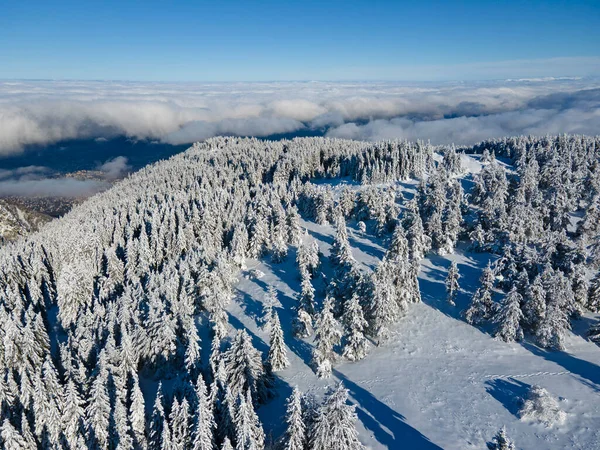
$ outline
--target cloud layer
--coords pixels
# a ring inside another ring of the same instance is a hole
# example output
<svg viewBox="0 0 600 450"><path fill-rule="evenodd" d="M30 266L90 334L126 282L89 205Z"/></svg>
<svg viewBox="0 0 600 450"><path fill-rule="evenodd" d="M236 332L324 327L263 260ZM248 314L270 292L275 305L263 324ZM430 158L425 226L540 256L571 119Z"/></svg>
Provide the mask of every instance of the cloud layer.
<svg viewBox="0 0 600 450"><path fill-rule="evenodd" d="M90 82L0 82L0 156L18 153L29 145L44 145L70 139L106 139L117 136L154 140L174 144L188 143L217 135L249 135L261 137L305 130L314 130L332 136L369 140L394 138L429 139L434 143L472 144L485 138L519 134L572 133L600 134L600 81L587 79L541 79L462 83L420 84L379 82L335 83L314 82L197 84Z"/></svg>

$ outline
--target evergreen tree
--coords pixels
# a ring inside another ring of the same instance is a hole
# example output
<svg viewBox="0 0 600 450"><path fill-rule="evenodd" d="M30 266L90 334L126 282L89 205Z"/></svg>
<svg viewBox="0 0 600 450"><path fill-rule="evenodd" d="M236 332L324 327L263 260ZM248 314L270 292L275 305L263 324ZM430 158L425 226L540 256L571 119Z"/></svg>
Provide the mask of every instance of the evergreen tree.
<svg viewBox="0 0 600 450"><path fill-rule="evenodd" d="M286 421L287 427L283 441L283 450L305 450L307 445L307 431L303 416L302 405L302 395L297 386L295 387L287 401Z"/></svg>
<svg viewBox="0 0 600 450"><path fill-rule="evenodd" d="M141 448L146 447L145 432L145 404L143 395L139 385L139 379L137 373L132 373L131 403L129 409L129 416L131 423L132 432L136 446Z"/></svg>
<svg viewBox="0 0 600 450"><path fill-rule="evenodd" d="M260 403L264 403L270 394L261 355L252 344L251 339L246 330L240 330L235 337L229 350L223 353L222 360L224 364L224 372L227 377L227 386L231 391L234 398L239 395L244 393L249 389L253 398Z"/></svg>
<svg viewBox="0 0 600 450"><path fill-rule="evenodd" d="M334 317L332 312L333 304L333 298L327 297L323 305L323 308L316 321L315 338L315 346L313 350L313 361L317 374L321 378L327 378L331 375L332 365L335 360L335 356L334 347L339 344L341 337L341 333L338 323Z"/></svg>
<svg viewBox="0 0 600 450"><path fill-rule="evenodd" d="M587 307L590 311L595 312L600 312L600 271L592 280L589 287L587 303Z"/></svg>
<svg viewBox="0 0 600 450"><path fill-rule="evenodd" d="M369 347L367 339L364 335L364 331L368 325L364 317L359 297L356 292L345 305L345 310L343 316L343 320L346 330L346 334L344 338L343 356L352 361L360 360L366 356Z"/></svg>
<svg viewBox="0 0 600 450"><path fill-rule="evenodd" d="M101 363L97 374L91 385L90 394L90 399L86 411L86 426L92 443L96 443L101 448L108 448L108 438L109 422L111 410L110 400L107 388L108 373L105 367L104 358L100 356Z"/></svg>
<svg viewBox="0 0 600 450"><path fill-rule="evenodd" d="M257 416L254 410L253 403L250 392L248 391L245 398L241 393L238 398L237 407L235 418L236 434L236 450L260 450L264 449L264 445L265 437L264 432Z"/></svg>
<svg viewBox="0 0 600 450"><path fill-rule="evenodd" d="M497 326L495 333L495 336L507 342L519 341L523 339L523 331L521 325L523 318L523 314L520 305L522 301L522 297L517 290L515 285L505 297L501 305L501 307L495 319Z"/></svg>
<svg viewBox="0 0 600 450"><path fill-rule="evenodd" d="M364 447L358 439L358 433L355 426L357 418L354 405L348 405L348 391L340 382L337 386L331 389L323 401L323 404L318 408L312 433L310 440L310 450L362 450Z"/></svg>
<svg viewBox="0 0 600 450"><path fill-rule="evenodd" d="M199 374L196 383L195 392L197 403L193 418L193 435L192 450L213 450L214 446L213 432L216 426L213 413L213 409L211 405L204 380L201 374Z"/></svg>
<svg viewBox="0 0 600 450"><path fill-rule="evenodd" d="M279 319L277 312L273 310L272 315L272 320L270 342L270 346L268 356L268 364L272 371L279 371L285 369L289 364L287 357L287 352Z"/></svg>
<svg viewBox="0 0 600 450"><path fill-rule="evenodd" d="M480 279L481 286L477 290L473 296L469 308L464 313L465 318L468 323L475 325L480 324L484 321L492 317L495 310L495 304L492 299L492 291L494 283L494 275L489 262L488 265L484 270Z"/></svg>
<svg viewBox="0 0 600 450"><path fill-rule="evenodd" d="M227 436L224 441L221 447L221 450L234 450L234 448L231 443L230 439Z"/></svg>
<svg viewBox="0 0 600 450"><path fill-rule="evenodd" d="M487 444L489 450L515 450L515 447L511 440L507 437L505 426L499 430L490 443Z"/></svg>
<svg viewBox="0 0 600 450"><path fill-rule="evenodd" d="M447 301L451 306L455 306L456 297L460 288L458 280L460 279L460 276L456 262L453 261L450 266L445 282L446 286L447 297Z"/></svg>
<svg viewBox="0 0 600 450"><path fill-rule="evenodd" d="M385 257L379 264L372 276L372 280L373 290L369 307L369 324L370 332L379 345L389 338L389 326L399 318L401 312L396 297L396 291L391 281L390 270L391 272L390 263Z"/></svg>
<svg viewBox="0 0 600 450"><path fill-rule="evenodd" d="M162 383L159 382L156 396L150 420L148 438L148 446L150 450L160 450L162 447L162 439L164 431L165 415L162 391Z"/></svg>
<svg viewBox="0 0 600 450"><path fill-rule="evenodd" d="M535 332L540 324L546 316L546 292L542 282L542 278L539 274L528 287L524 300L523 312L525 321L531 331Z"/></svg>
<svg viewBox="0 0 600 450"><path fill-rule="evenodd" d="M551 297L548 302L546 313L544 318L537 329L536 334L537 341L540 346L556 350L564 350L564 338L566 333L570 328L567 309L563 306L563 300L559 297Z"/></svg>
<svg viewBox="0 0 600 450"><path fill-rule="evenodd" d="M0 428L0 433L2 448L6 450L33 450L27 443L23 436L15 428L9 421L8 418L4 418L2 425Z"/></svg>

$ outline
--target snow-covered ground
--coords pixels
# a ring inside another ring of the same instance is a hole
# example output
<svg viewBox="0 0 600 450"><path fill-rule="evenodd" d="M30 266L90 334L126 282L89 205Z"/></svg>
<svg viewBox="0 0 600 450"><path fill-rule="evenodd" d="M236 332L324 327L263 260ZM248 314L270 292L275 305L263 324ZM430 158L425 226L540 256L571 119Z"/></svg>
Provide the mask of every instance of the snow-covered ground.
<svg viewBox="0 0 600 450"><path fill-rule="evenodd" d="M357 407L361 441L371 449L481 449L503 425L519 449L600 449L600 348L582 337L592 318L588 316L575 323L573 333L567 338L567 352L546 351L528 343L507 343L494 339L488 332L467 324L460 315L478 284L479 275L492 255L470 253L460 246L453 255L428 257L423 261L419 279L423 303L412 305L406 315L395 325L391 341L380 347L373 346L365 359L355 363L340 361L335 365L333 379L318 379L310 365L312 341L295 339L291 331L295 298L300 289L294 249L284 263L272 264L268 261L248 261L248 270L242 272L235 301L229 306L230 322L234 328L247 328L259 350L267 353L269 336L260 326L262 302L268 286L273 285L278 291L280 304L277 308L283 327L291 366L278 374L278 397L258 411L266 430L278 437L284 430L284 403L293 386L321 397L327 386L338 380L343 381ZM532 385L540 385L558 398L561 408L568 414L564 424L549 428L517 418L520 402ZM352 221L348 226L354 258L372 269L384 253L383 243L368 234L363 235ZM312 239L317 239L323 255L325 277L328 271L327 254L335 232L331 226L302 222ZM446 303L444 280L451 261L457 262L461 275L461 292L454 308ZM317 300L323 300L325 283L322 278L316 278ZM265 273L258 279L247 275L252 268ZM479 162L470 159L467 166L473 172L477 171Z"/></svg>

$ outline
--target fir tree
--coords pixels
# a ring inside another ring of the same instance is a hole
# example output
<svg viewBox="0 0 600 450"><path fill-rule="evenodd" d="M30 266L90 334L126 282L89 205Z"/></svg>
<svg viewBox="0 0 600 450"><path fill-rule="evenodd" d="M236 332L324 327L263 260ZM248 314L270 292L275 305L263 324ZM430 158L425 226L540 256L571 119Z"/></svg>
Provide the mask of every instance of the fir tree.
<svg viewBox="0 0 600 450"><path fill-rule="evenodd" d="M492 292L494 281L494 276L489 262L488 265L484 270L480 279L481 286L477 290L473 296L469 308L464 313L466 321L470 324L477 325L488 319L493 315L495 308L495 304L492 299Z"/></svg>
<svg viewBox="0 0 600 450"><path fill-rule="evenodd" d="M253 407L253 402L249 390L245 397L240 394L238 398L236 416L235 414L236 437L236 450L260 450L264 449L265 434Z"/></svg>
<svg viewBox="0 0 600 450"><path fill-rule="evenodd" d="M452 262L449 269L445 282L446 286L447 297L447 301L451 306L455 306L456 299L458 292L460 289L459 282L460 276L456 262Z"/></svg>
<svg viewBox="0 0 600 450"><path fill-rule="evenodd" d="M222 360L224 364L224 372L227 377L227 387L231 389L234 398L249 389L253 399L262 404L270 395L270 394L261 355L253 346L249 334L244 330L240 330L235 337L229 350L223 353Z"/></svg>
<svg viewBox="0 0 600 450"><path fill-rule="evenodd" d="M159 383L150 420L148 438L148 447L152 450L160 450L162 447L162 439L164 430L165 416L162 391L162 384Z"/></svg>
<svg viewBox="0 0 600 450"><path fill-rule="evenodd" d="M268 356L268 364L272 371L279 371L285 369L289 364L287 357L287 352L279 319L277 312L273 310L272 315L270 345Z"/></svg>
<svg viewBox="0 0 600 450"><path fill-rule="evenodd" d="M139 385L139 378L135 372L132 376L131 401L129 409L129 416L131 423L131 427L136 447L146 447L145 434L145 404L143 395Z"/></svg>
<svg viewBox="0 0 600 450"><path fill-rule="evenodd" d="M502 302L500 310L495 319L497 326L495 333L495 336L507 342L519 341L523 339L523 331L521 325L523 318L523 314L520 305L522 301L522 297L517 290L515 285L506 296Z"/></svg>
<svg viewBox="0 0 600 450"><path fill-rule="evenodd" d="M587 307L590 311L595 312L600 312L600 271L592 280L589 287L587 303Z"/></svg>
<svg viewBox="0 0 600 450"><path fill-rule="evenodd" d="M302 395L297 386L295 387L287 401L286 421L287 426L283 441L283 450L305 450L307 442L307 434L306 425L304 421L302 407Z"/></svg>
<svg viewBox="0 0 600 450"><path fill-rule="evenodd" d="M352 361L360 360L366 356L369 347L367 339L364 335L364 331L368 325L364 317L359 297L355 292L350 301L346 302L343 317L344 324L347 331L344 339L343 356Z"/></svg>
<svg viewBox="0 0 600 450"><path fill-rule="evenodd" d="M201 374L199 374L196 383L195 392L197 403L193 418L193 433L192 450L213 450L214 446L213 432L216 426L213 413L213 409L211 405L204 380Z"/></svg>
<svg viewBox="0 0 600 450"><path fill-rule="evenodd" d="M331 375L332 365L335 359L334 347L339 344L341 337L341 333L338 323L334 317L332 312L333 304L333 299L330 297L326 297L323 308L316 321L315 338L315 346L313 352L313 361L317 374L321 378L327 378Z"/></svg>
<svg viewBox="0 0 600 450"><path fill-rule="evenodd" d="M506 430L504 426L503 428L499 430L490 443L487 444L489 450L515 450L515 446L506 434Z"/></svg>
<svg viewBox="0 0 600 450"><path fill-rule="evenodd" d="M310 440L310 450L362 450L364 447L358 439L358 433L355 426L357 418L354 405L348 405L348 390L340 383L330 391L323 401L323 403L318 409Z"/></svg>
<svg viewBox="0 0 600 450"><path fill-rule="evenodd" d="M6 450L27 450L31 449L24 438L10 422L7 418L4 418L0 431L1 443L3 444L2 448Z"/></svg>

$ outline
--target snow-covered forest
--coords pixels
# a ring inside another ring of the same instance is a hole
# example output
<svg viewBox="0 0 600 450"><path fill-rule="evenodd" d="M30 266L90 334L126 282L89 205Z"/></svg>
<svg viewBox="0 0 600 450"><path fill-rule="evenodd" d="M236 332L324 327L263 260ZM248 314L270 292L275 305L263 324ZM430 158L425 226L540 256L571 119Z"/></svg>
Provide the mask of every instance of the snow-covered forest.
<svg viewBox="0 0 600 450"><path fill-rule="evenodd" d="M487 141L466 149L400 141L372 143L320 138L268 141L238 138L212 138L174 157L142 169L31 235L0 247L0 441L5 449L350 450L366 448L450 449L511 448L600 448L600 239L600 136L519 137Z"/></svg>

